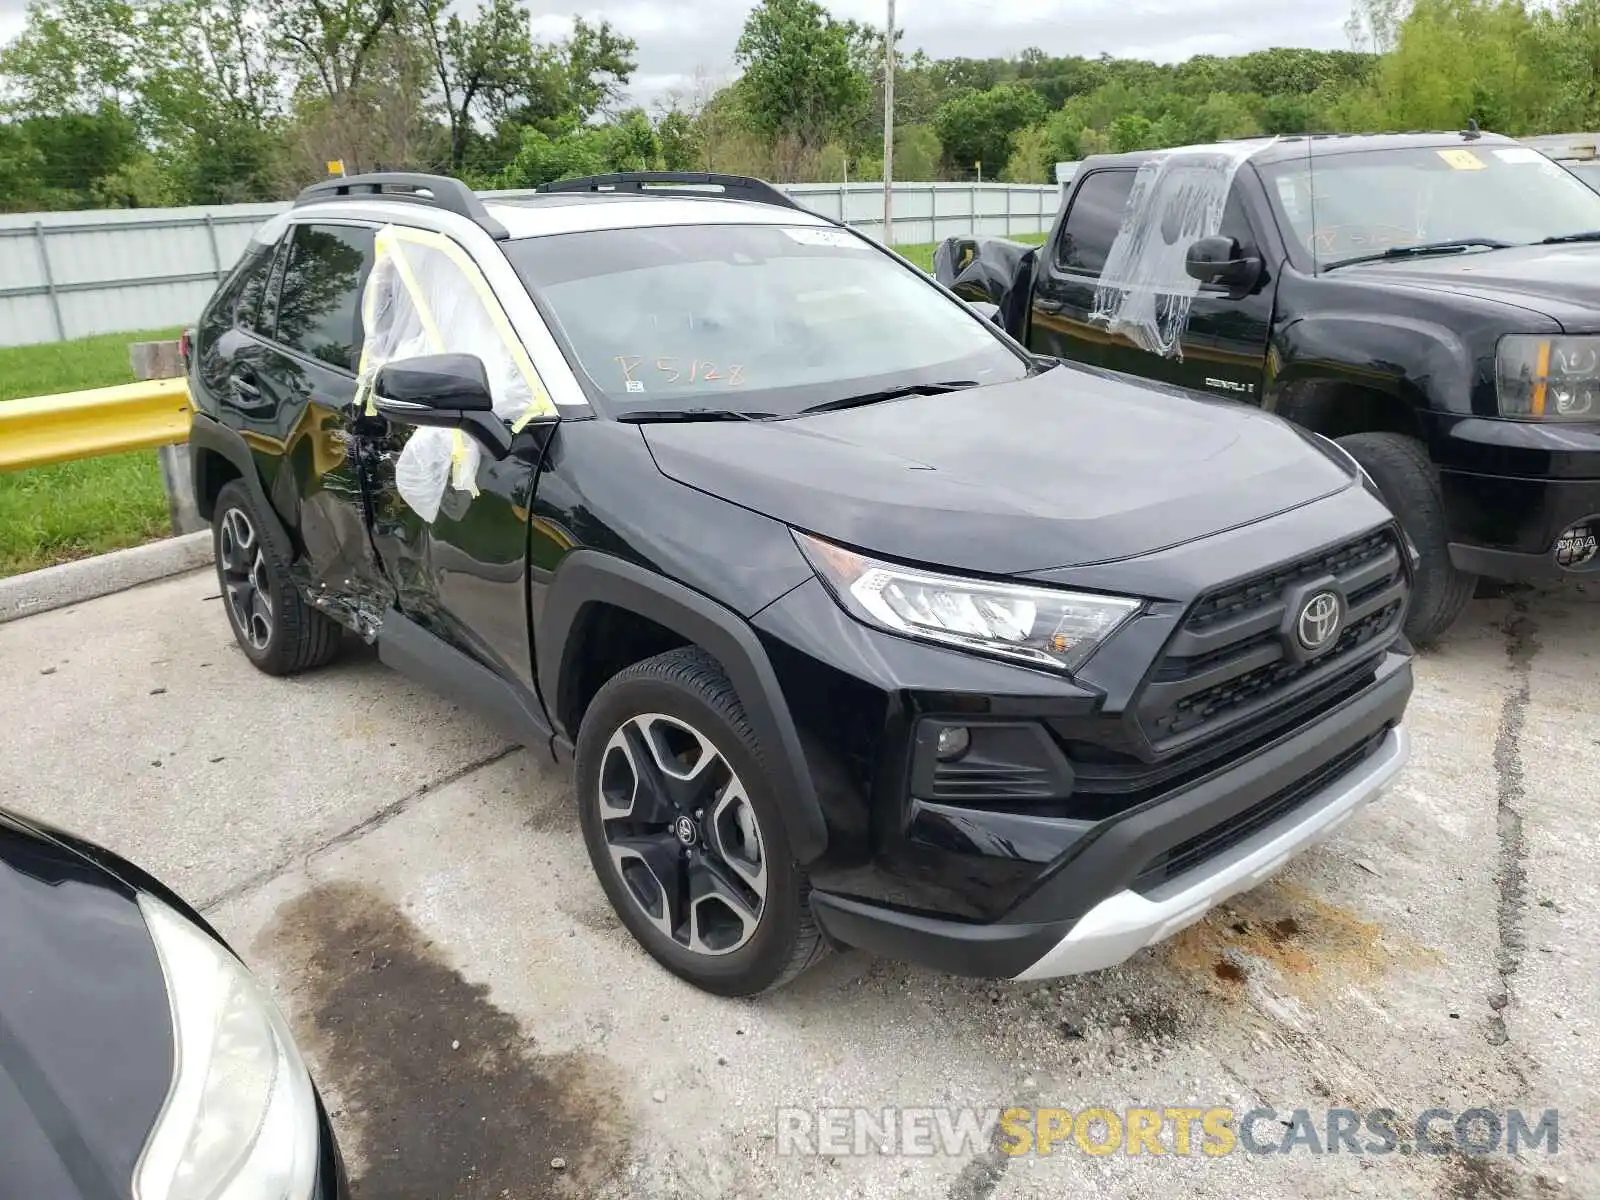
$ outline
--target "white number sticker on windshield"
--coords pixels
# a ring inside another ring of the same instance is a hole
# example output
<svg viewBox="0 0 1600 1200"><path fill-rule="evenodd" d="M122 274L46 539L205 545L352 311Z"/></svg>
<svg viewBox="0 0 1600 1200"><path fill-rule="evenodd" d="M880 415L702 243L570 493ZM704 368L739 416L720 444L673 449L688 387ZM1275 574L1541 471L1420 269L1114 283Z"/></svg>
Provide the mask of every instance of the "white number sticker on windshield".
<svg viewBox="0 0 1600 1200"><path fill-rule="evenodd" d="M1513 147L1492 150L1495 156L1501 161L1511 164L1539 164L1549 161L1545 156L1532 148L1524 147Z"/></svg>
<svg viewBox="0 0 1600 1200"><path fill-rule="evenodd" d="M864 245L850 233L838 229L784 227L783 231L791 240L803 245L824 246L838 248L856 248L865 249Z"/></svg>

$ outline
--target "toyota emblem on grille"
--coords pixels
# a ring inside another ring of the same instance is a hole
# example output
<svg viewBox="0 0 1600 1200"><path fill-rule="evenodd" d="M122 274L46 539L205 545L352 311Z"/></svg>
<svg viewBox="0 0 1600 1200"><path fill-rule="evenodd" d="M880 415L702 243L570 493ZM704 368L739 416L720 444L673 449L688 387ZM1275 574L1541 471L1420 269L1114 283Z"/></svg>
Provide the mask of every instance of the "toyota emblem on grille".
<svg viewBox="0 0 1600 1200"><path fill-rule="evenodd" d="M1297 638L1304 649L1314 653L1327 647L1337 635L1340 629L1342 617L1342 604L1336 592L1323 591L1315 594L1306 602L1297 619L1296 628Z"/></svg>

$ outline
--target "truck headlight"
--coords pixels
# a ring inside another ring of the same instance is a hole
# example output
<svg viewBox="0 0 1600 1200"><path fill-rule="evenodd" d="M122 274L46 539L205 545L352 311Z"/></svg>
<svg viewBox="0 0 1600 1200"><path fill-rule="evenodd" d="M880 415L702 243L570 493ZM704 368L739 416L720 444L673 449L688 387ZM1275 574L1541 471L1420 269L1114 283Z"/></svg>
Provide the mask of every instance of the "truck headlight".
<svg viewBox="0 0 1600 1200"><path fill-rule="evenodd" d="M1507 335L1500 340L1496 358L1496 380L1499 410L1503 416L1551 420L1600 420L1600 336L1541 337L1532 335Z"/></svg>
<svg viewBox="0 0 1600 1200"><path fill-rule="evenodd" d="M814 537L796 532L796 541L842 607L862 621L899 634L1068 673L1082 665L1106 638L1142 607L1139 600L929 573L870 558Z"/></svg>
<svg viewBox="0 0 1600 1200"><path fill-rule="evenodd" d="M156 898L141 894L138 901L158 953L171 1005L176 1064L170 1091L135 1167L134 1200L307 1200L315 1186L320 1137L314 1088L283 1018L266 992L243 965L209 935Z"/></svg>

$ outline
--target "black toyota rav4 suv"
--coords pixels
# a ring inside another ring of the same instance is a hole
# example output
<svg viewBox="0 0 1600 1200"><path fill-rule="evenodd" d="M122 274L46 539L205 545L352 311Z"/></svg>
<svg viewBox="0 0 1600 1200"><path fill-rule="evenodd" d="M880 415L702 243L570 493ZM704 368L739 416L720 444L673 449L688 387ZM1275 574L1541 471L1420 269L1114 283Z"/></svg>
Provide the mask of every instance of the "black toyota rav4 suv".
<svg viewBox="0 0 1600 1200"><path fill-rule="evenodd" d="M974 975L1036 978L1107 967L1178 930L1332 830L1391 783L1408 753L1402 719L1413 682L1403 624L1413 566L1403 535L1357 465L1335 445L1262 412L1038 358L898 256L753 181L721 176L613 176L565 183L529 198L482 200L447 178L382 175L318 184L262 229L189 338L194 489L215 531L216 567L240 648L267 673L286 674L332 658L346 629L375 643L383 660L477 706L521 740L575 766L577 812L595 870L627 928L664 966L705 989L743 995L782 985L833 944Z"/></svg>

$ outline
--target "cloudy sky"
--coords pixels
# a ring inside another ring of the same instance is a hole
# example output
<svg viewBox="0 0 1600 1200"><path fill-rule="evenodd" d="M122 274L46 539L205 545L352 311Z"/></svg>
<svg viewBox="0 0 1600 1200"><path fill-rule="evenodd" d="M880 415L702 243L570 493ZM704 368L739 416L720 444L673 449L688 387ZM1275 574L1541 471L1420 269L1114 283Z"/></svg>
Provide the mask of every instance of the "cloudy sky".
<svg viewBox="0 0 1600 1200"><path fill-rule="evenodd" d="M905 31L902 45L938 57L1007 55L1035 45L1052 54L1112 55L1173 61L1198 53L1229 54L1280 45L1344 48L1342 25L1351 8L1347 0L1078 0L897 0L897 22ZM688 88L697 74L716 82L732 73L732 49L752 0L628 0L596 5L583 13L590 19L603 16L638 42L639 70L633 88L635 98L647 104L675 88ZM546 37L558 37L569 28L572 13L588 7L578 0L528 0L537 30ZM825 0L834 15L882 24L885 0ZM0 44L20 30L27 0L0 0Z"/></svg>

